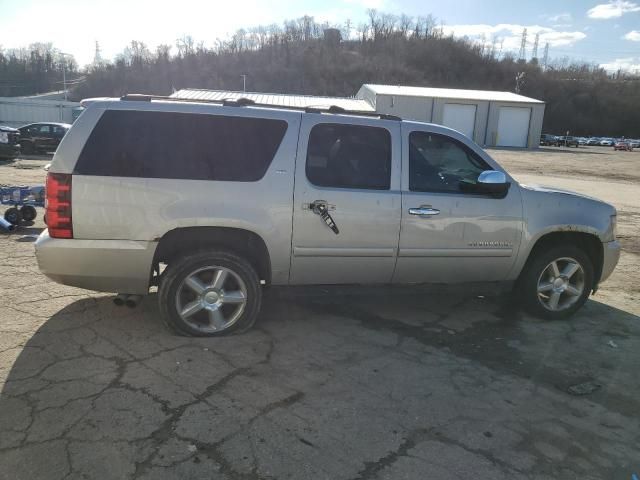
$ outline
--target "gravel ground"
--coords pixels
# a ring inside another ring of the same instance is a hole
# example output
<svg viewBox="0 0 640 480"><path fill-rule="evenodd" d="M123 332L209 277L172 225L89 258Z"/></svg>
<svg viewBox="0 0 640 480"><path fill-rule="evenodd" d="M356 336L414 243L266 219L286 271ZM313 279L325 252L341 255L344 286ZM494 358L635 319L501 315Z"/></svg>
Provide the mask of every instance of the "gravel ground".
<svg viewBox="0 0 640 480"><path fill-rule="evenodd" d="M371 291L355 295L335 295L328 291L269 291L258 327L247 334L220 339L196 339L174 336L160 323L154 295L148 296L136 310L114 307L110 296L57 285L44 278L37 269L31 241L43 229L41 209L34 225L0 239L0 479L70 478L295 479L626 479L640 472L640 387L637 380L640 367L640 249L640 153L613 152L609 149L581 148L520 152L494 149L490 152L522 182L554 184L598 196L617 206L624 250L618 269L578 315L566 322L544 322L523 314L498 298ZM0 165L0 184L43 183L45 160L33 158Z"/></svg>

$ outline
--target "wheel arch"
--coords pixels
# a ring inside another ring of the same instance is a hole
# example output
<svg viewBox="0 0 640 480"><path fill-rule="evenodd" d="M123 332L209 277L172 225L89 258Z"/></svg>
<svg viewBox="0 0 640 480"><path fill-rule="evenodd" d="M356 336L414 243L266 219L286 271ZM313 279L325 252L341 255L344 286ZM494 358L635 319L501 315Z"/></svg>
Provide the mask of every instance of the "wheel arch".
<svg viewBox="0 0 640 480"><path fill-rule="evenodd" d="M204 227L189 227L177 228L169 231L160 238L154 257L153 263L154 269L160 262L169 264L175 258L185 253L216 248L227 250L247 259L257 272L259 279L267 284L271 284L271 259L266 243L262 237L254 232L242 228L202 226Z"/></svg>
<svg viewBox="0 0 640 480"><path fill-rule="evenodd" d="M594 271L592 290L596 292L602 273L604 252L602 243L600 239L596 234L584 231L566 231L556 230L541 235L535 242L529 252L526 260L519 274L519 278L526 270L531 262L540 251L562 245L573 245L582 249L587 255L592 263Z"/></svg>

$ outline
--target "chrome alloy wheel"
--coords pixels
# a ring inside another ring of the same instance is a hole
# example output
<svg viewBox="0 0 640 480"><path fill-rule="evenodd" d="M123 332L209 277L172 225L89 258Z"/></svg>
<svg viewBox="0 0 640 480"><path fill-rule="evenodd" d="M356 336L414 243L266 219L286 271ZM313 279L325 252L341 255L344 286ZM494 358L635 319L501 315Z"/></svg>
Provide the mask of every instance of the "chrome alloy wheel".
<svg viewBox="0 0 640 480"><path fill-rule="evenodd" d="M543 270L538 280L537 287L538 299L545 308L551 311L561 311L569 308L579 300L583 293L585 288L585 273L583 268L579 262L572 258L564 257L555 260L548 264Z"/></svg>
<svg viewBox="0 0 640 480"><path fill-rule="evenodd" d="M208 266L199 269L186 276L177 289L176 298L176 304L177 312L184 321L203 333L212 332L219 332L232 326L243 314L247 301L247 287L238 274L227 268L218 266Z"/></svg>

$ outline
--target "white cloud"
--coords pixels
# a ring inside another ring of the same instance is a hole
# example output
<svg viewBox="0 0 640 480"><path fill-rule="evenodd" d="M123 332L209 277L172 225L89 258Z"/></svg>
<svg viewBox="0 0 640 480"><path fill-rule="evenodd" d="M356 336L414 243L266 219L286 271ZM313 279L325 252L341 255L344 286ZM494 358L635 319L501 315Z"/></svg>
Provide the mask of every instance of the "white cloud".
<svg viewBox="0 0 640 480"><path fill-rule="evenodd" d="M504 24L491 25L485 24L471 24L467 25L445 25L443 28L445 34L452 34L457 37L467 37L472 40L482 42L490 45L495 37L498 44L502 43L502 47L503 51L516 51L520 49L521 36L524 28L527 28L528 35L527 46L527 52L531 53L536 32L540 35L539 44L539 56L545 43L549 43L551 47L570 46L586 38L586 34L579 31L569 31L557 30L553 28L536 25Z"/></svg>
<svg viewBox="0 0 640 480"><path fill-rule="evenodd" d="M634 73L640 73L640 57L628 57L624 58L618 58L610 62L606 63L600 64L600 67L610 72L614 72L622 70Z"/></svg>
<svg viewBox="0 0 640 480"><path fill-rule="evenodd" d="M550 22L553 22L562 24L566 24L570 22L572 22L572 16L569 12L564 12L562 13L550 15L542 15L541 17Z"/></svg>
<svg viewBox="0 0 640 480"><path fill-rule="evenodd" d="M618 18L627 13L640 11L640 7L637 3L626 0L615 0L608 3L599 4L588 10L587 15L589 18L596 19L605 19Z"/></svg>
<svg viewBox="0 0 640 480"><path fill-rule="evenodd" d="M623 36L623 38L627 40L636 42L640 42L640 30L632 30Z"/></svg>

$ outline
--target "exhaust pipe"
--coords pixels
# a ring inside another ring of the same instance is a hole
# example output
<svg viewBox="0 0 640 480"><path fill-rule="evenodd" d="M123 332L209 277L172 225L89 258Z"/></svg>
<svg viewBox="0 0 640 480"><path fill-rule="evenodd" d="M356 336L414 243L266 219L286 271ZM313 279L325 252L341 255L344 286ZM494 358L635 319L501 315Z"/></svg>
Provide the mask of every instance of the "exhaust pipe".
<svg viewBox="0 0 640 480"><path fill-rule="evenodd" d="M128 294L124 294L120 293L115 297L113 299L113 303L117 306L123 306L129 296Z"/></svg>
<svg viewBox="0 0 640 480"><path fill-rule="evenodd" d="M130 295L126 298L125 303L125 305L130 308L134 308L138 306L138 305L142 299L142 295Z"/></svg>
<svg viewBox="0 0 640 480"><path fill-rule="evenodd" d="M2 217L0 217L0 227L1 227L5 230L11 232L15 230L17 226L9 222Z"/></svg>

